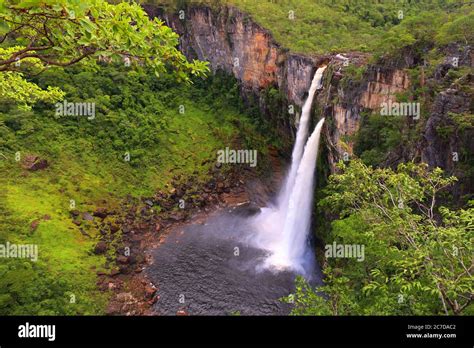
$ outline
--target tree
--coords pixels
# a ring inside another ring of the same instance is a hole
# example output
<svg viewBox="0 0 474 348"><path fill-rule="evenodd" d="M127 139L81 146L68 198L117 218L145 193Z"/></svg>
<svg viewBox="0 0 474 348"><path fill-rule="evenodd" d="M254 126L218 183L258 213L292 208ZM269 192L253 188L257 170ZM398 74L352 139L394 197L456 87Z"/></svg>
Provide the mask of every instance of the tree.
<svg viewBox="0 0 474 348"><path fill-rule="evenodd" d="M444 207L437 207L440 193L455 181L454 177L444 177L441 169L429 170L426 164L402 163L396 171L387 168L375 169L368 167L358 160L354 160L347 166L339 164L340 173L331 176L325 197L319 204L340 217L332 223L332 240L340 244L356 244L365 246L365 256L363 262L348 258L327 258L325 268L325 285L318 289L325 297L316 296L316 292L300 279L294 296L295 314L387 314L391 315L462 314L470 305L474 297L472 277L473 263L474 201L465 209L454 211Z"/></svg>
<svg viewBox="0 0 474 348"><path fill-rule="evenodd" d="M447 44L454 41L460 42L467 45L472 45L474 41L474 35L473 31L474 23L474 14L472 12L466 15L455 19L447 23L442 26L437 38L440 44Z"/></svg>
<svg viewBox="0 0 474 348"><path fill-rule="evenodd" d="M138 4L128 3L110 4L104 0L0 0L0 72L9 72L4 79L23 84L20 80L26 75L37 74L51 66L64 67L84 61L100 59L115 62L123 62L133 64L143 64L152 68L156 76L170 69L180 81L190 81L189 75L201 76L208 71L207 63L197 61L189 62L177 48L179 36L157 18L150 19ZM45 92L33 95L38 99L58 98L59 94ZM3 93L0 98L15 97L15 89L22 89L20 85L13 83L10 95ZM17 98L16 101L25 102Z"/></svg>

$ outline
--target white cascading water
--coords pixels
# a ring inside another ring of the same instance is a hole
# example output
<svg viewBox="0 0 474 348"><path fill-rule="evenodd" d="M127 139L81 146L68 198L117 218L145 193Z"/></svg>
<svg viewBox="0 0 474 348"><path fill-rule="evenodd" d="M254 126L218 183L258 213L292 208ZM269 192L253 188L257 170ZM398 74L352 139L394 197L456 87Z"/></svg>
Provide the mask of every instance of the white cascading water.
<svg viewBox="0 0 474 348"><path fill-rule="evenodd" d="M318 68L313 78L308 94L308 96L302 108L302 115L298 126L296 138L292 153L292 161L290 169L279 197L278 204L280 206L284 206L288 205L289 197L295 183L295 177L303 155L303 149L308 133L310 118L312 104L316 90L322 88L322 77L326 66Z"/></svg>
<svg viewBox="0 0 474 348"><path fill-rule="evenodd" d="M320 135L324 120L320 120L306 143L310 119L311 107L315 92L322 87L322 76L326 66L317 69L310 88L307 99L304 104L292 154L292 162L286 179L277 200L277 205L262 209L261 213L253 220L258 232L251 240L260 248L268 250L272 253L263 266L274 268L288 268L303 274L311 273L312 261L312 254L308 244L308 234L310 229L314 178Z"/></svg>
<svg viewBox="0 0 474 348"><path fill-rule="evenodd" d="M308 250L307 243L308 234L310 227L313 196L314 171L316 166L319 143L321 130L324 122L324 117L318 123L315 129L306 144L302 158L296 174L295 183L290 195L280 246L268 260L270 264L286 266L301 272L305 271L305 263Z"/></svg>

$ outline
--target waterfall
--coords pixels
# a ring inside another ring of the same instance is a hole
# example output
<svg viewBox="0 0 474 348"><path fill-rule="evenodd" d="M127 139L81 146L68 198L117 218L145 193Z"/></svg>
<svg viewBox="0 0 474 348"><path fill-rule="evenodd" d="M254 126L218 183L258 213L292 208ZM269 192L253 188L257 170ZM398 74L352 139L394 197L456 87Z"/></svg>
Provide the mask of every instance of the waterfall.
<svg viewBox="0 0 474 348"><path fill-rule="evenodd" d="M306 274L310 273L313 261L313 256L308 244L308 238L311 221L314 175L317 159L320 135L324 121L324 119L320 120L307 141L308 132L312 102L317 89L321 88L323 71L327 68L322 66L316 72L312 81L307 100L304 104L300 121L297 131L296 139L292 154L292 162L283 186L279 194L276 206L263 208L261 212L254 220L254 224L258 232L253 238L253 242L259 247L271 251L271 256L265 260L265 266L275 268L289 268L300 273Z"/></svg>
<svg viewBox="0 0 474 348"><path fill-rule="evenodd" d="M316 90L321 88L322 84L322 77L326 66L318 68L313 78L308 94L308 96L302 108L302 114L297 131L295 144L292 153L292 161L290 169L280 194L278 204L280 207L288 205L290 194L295 182L296 173L298 169L303 153L303 147L307 138L312 104Z"/></svg>
<svg viewBox="0 0 474 348"><path fill-rule="evenodd" d="M313 195L314 173L316 165L321 130L324 122L324 117L318 123L306 144L302 158L296 174L295 182L289 198L289 202L284 223L281 243L269 260L270 263L280 265L292 267L300 271L304 271L305 257L308 251L307 242L311 219Z"/></svg>

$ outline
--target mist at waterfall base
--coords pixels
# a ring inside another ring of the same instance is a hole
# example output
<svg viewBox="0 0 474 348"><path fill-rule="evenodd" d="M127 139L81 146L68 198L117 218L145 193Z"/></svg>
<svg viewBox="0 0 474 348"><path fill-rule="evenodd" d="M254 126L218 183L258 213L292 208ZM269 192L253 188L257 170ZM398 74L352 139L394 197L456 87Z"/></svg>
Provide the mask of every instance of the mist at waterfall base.
<svg viewBox="0 0 474 348"><path fill-rule="evenodd" d="M308 96L302 110L302 114L297 131L296 139L292 154L292 162L288 173L275 205L263 209L259 215L253 218L253 224L257 232L252 238L252 242L256 247L270 251L271 255L265 261L261 267L277 270L288 268L309 277L314 273L315 259L308 240L311 221L314 181L314 174L316 166L320 135L325 118L320 120L303 148L308 133L312 103L316 90L321 88L322 77L326 66L318 69L312 81Z"/></svg>
<svg viewBox="0 0 474 348"><path fill-rule="evenodd" d="M177 225L167 236L162 244L153 251L151 264L146 271L147 276L157 288L158 301L153 306L154 313L161 315L175 315L183 311L192 315L228 315L234 313L245 315L288 315L292 306L280 300L295 291L295 277L300 273L314 286L321 285L322 278L308 240L312 207L313 185L320 134L324 120L319 121L309 138L311 104L317 89L321 87L321 81L324 68L319 68L314 76L299 122L290 168L274 205L259 209L244 205L225 210L219 210L204 218L191 218L191 222L183 226Z"/></svg>

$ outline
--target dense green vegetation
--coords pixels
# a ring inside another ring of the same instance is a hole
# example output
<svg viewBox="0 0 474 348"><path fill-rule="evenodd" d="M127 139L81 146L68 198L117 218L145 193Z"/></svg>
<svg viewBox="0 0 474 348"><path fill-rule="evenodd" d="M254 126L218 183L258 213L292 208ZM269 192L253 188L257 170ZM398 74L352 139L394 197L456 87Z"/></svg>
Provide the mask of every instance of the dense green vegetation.
<svg viewBox="0 0 474 348"><path fill-rule="evenodd" d="M189 75L201 75L208 71L206 63L198 61L188 62L182 53L177 49L178 35L157 19L151 20L138 4L123 2L113 5L103 0L76 1L60 0L41 1L37 0L0 0L0 7L0 50L0 99L17 102L25 108L38 100L49 101L61 100L63 95L54 88L43 92L23 79L23 75L36 75L51 66L68 66L82 61L100 58L115 62L121 62L125 60L130 64L146 64L158 76L167 71L173 71L178 80L189 81Z"/></svg>
<svg viewBox="0 0 474 348"><path fill-rule="evenodd" d="M80 211L93 211L96 205L114 207L129 193L135 196L152 195L156 190L167 188L173 176L180 175L184 178L196 177L198 183L208 179L208 169L214 164L216 150L232 144L261 149L264 143L253 125L253 121L239 111L239 99L235 81L219 74L204 81L196 80L193 87L177 84L173 77L164 76L158 80L150 70L130 71L127 67L101 64L92 70L79 66L66 69L50 69L33 80L42 88L52 84L63 91L68 102L85 101L95 102L96 114L94 119L88 120L86 116L56 116L54 104L39 103L31 110L19 110L16 104L2 103L0 115L0 151L5 157L0 162L2 195L0 199L1 216L0 243L8 241L25 244L38 243L39 258L37 262L12 259L1 262L0 303L0 314L88 314L101 313L107 296L95 290L96 271L103 269L104 258L90 254L99 232L93 224L81 226L92 238L85 237L69 216L71 198ZM46 170L26 172L14 158L18 151L22 157L32 153L48 160L50 165ZM36 230L31 232L30 225L35 220L41 221ZM70 293L76 296L76 304L69 304ZM125 161L126 152L130 154L130 162ZM224 85L229 93L221 93Z"/></svg>
<svg viewBox="0 0 474 348"><path fill-rule="evenodd" d="M264 158L263 137L255 130L255 121L243 113L236 81L221 74L214 75L205 80L191 76L201 76L208 71L205 63L196 61L190 63L176 48L178 36L158 20L150 21L139 5L124 3L111 5L101 0L77 1L1 1L0 94L0 243L29 244L38 246L38 259L3 258L0 267L0 314L103 314L109 294L98 290L96 284L98 271L106 273L112 271L103 256L93 255L92 250L100 236L97 223L83 221L80 226L74 224L69 211L92 212L99 206L115 210L127 195L140 197L153 195L156 190L168 190L172 179L178 177L188 180L193 176L196 186L210 179L208 172L215 160L216 151L232 144L257 149ZM47 168L33 171L27 170L27 159L35 156L48 161ZM94 113L65 113L67 103L89 103L85 111Z"/></svg>
<svg viewBox="0 0 474 348"><path fill-rule="evenodd" d="M259 151L259 171L268 169L263 165L269 143L280 144L281 140L272 138L272 128L288 116L281 109L285 96L272 86L262 91L262 98L273 118L270 123L259 115L257 101L243 107L236 80L220 73L201 78L209 71L205 62L188 62L176 48L178 36L157 20L150 21L138 5L119 2L116 6L102 0L82 1L52 0L0 1L0 243L38 244L39 260L4 258L0 264L0 314L103 314L109 294L96 289L97 272L111 272L103 257L91 252L99 239L98 225L87 221L78 226L71 220L71 201L80 212L93 212L98 206L116 209L127 195L146 198L159 190L168 190L174 177L200 185L208 180L217 150L232 145ZM424 109L419 126L413 127L406 119L381 117L364 111L360 131L355 136L354 154L359 157L330 177L324 192L318 192L319 207L330 219L323 234L327 243L365 245L364 263L354 258L325 257L325 285L316 291L299 278L292 313L300 315L367 315L472 314L473 201L460 210L439 206L450 201L443 194L457 179L445 176L440 169L429 170L424 164L405 163L396 170L382 167L387 156L394 148L415 146L436 94L451 86L472 92L468 77L472 70L465 66L453 69L436 85L426 86L420 77L431 78L446 55L439 50L449 43L473 44L473 11L468 1L440 0L361 2L345 0L231 0L215 1L198 0L190 2L171 1L176 10L194 3L207 3L215 8L227 3L239 7L272 33L281 46L297 52L316 54L357 50L373 53L374 62L384 55L395 60L408 49L428 66L410 68L411 88L399 100L418 100ZM472 113L449 113L450 123L439 126L437 133L447 139L454 133L460 136L473 126ZM56 102L93 103L94 116L58 113ZM25 157L37 156L48 161L48 167L35 171L25 170ZM351 65L344 70L346 82L363 79L365 67ZM473 167L465 153L460 163L472 174ZM326 184L326 178L317 181L320 187Z"/></svg>
<svg viewBox="0 0 474 348"><path fill-rule="evenodd" d="M473 43L472 29L474 18L472 12L472 3L467 0L443 0L363 1L341 0L259 0L195 0L184 2L178 2L167 0L149 0L144 2L166 4L178 11L191 3L206 4L217 9L223 4L235 6L248 13L250 17L265 28L271 31L276 40L284 47L294 51L308 54L315 53L323 54L329 52L362 51L384 54L414 43L419 36L435 34L437 43L442 44L460 39L468 43Z"/></svg>
<svg viewBox="0 0 474 348"><path fill-rule="evenodd" d="M445 189L457 180L453 177L445 177L441 169L429 170L427 165L410 163L400 165L396 171L389 169L373 169L354 159L348 166L341 163L339 167L341 172L331 176L326 191L327 196L319 202L322 207L339 218L331 223L331 238L337 245L355 245L364 246L363 254L351 257L346 254L327 255L325 269L325 285L315 291L302 279L298 279L296 292L290 300L296 304L292 312L297 315L382 315L473 314L472 298L474 291L471 272L474 236L474 201L463 209L455 211L435 205Z"/></svg>

